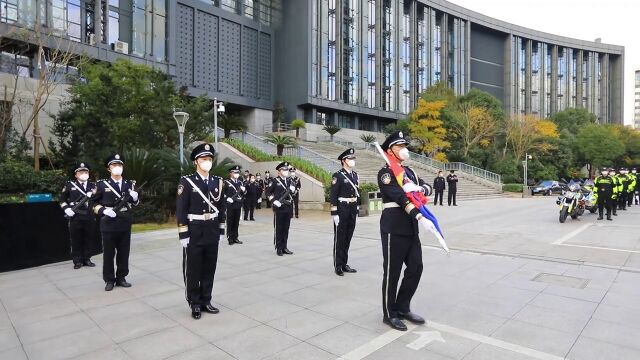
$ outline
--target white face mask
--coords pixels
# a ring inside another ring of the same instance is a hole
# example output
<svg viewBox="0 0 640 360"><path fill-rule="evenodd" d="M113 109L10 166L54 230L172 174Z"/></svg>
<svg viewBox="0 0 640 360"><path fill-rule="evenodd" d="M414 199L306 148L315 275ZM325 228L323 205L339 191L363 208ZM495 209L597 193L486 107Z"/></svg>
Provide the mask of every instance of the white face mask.
<svg viewBox="0 0 640 360"><path fill-rule="evenodd" d="M240 174L235 173L233 175L232 173L232 177L235 179L238 179L240 175Z"/></svg>
<svg viewBox="0 0 640 360"><path fill-rule="evenodd" d="M351 168L355 167L355 160L351 159L347 159L349 160L346 160L346 164Z"/></svg>
<svg viewBox="0 0 640 360"><path fill-rule="evenodd" d="M208 172L211 170L212 166L212 161L208 161L208 160L199 163L199 166L203 171Z"/></svg>
<svg viewBox="0 0 640 360"><path fill-rule="evenodd" d="M399 158L403 161L407 160L410 158L410 154L408 149L406 148L402 148L399 152L398 154Z"/></svg>
<svg viewBox="0 0 640 360"><path fill-rule="evenodd" d="M289 171L287 170L283 171L281 171L281 175L284 177L288 177L289 175Z"/></svg>
<svg viewBox="0 0 640 360"><path fill-rule="evenodd" d="M116 166L111 169L111 174L117 176L118 176L122 175L123 169L123 167L121 166Z"/></svg>
<svg viewBox="0 0 640 360"><path fill-rule="evenodd" d="M79 180L85 182L83 181L87 181L89 177L89 174L80 174L78 177Z"/></svg>
<svg viewBox="0 0 640 360"><path fill-rule="evenodd" d="M293 177L297 176L296 175L296 172L292 172L289 174Z"/></svg>
<svg viewBox="0 0 640 360"><path fill-rule="evenodd" d="M602 171L601 174L604 176L606 176L610 174L606 171Z"/></svg>

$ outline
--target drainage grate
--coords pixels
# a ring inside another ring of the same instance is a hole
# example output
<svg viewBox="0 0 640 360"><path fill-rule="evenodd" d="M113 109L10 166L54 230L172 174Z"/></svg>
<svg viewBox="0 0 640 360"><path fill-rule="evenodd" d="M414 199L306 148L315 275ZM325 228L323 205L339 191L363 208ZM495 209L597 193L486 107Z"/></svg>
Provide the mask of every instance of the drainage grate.
<svg viewBox="0 0 640 360"><path fill-rule="evenodd" d="M590 279L586 279L568 276L552 274L544 273L539 273L530 281L535 281L559 286L571 288L584 289L589 283Z"/></svg>

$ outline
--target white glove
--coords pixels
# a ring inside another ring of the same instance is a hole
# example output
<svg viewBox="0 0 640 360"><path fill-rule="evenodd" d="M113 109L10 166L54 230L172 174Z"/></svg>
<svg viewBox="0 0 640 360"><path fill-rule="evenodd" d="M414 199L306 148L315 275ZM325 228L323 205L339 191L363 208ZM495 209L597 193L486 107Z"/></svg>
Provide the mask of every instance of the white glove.
<svg viewBox="0 0 640 360"><path fill-rule="evenodd" d="M112 209L107 209L105 210L104 210L103 214L109 217L114 218L116 217L116 214L114 210Z"/></svg>
<svg viewBox="0 0 640 360"><path fill-rule="evenodd" d="M257 200L257 204L261 204L262 200Z"/></svg>
<svg viewBox="0 0 640 360"><path fill-rule="evenodd" d="M69 217L73 217L75 214L75 212L70 208L66 208L64 211L67 216Z"/></svg>
<svg viewBox="0 0 640 360"><path fill-rule="evenodd" d="M233 203L234 202L232 198L231 197L227 197L227 202L229 203Z"/></svg>
<svg viewBox="0 0 640 360"><path fill-rule="evenodd" d="M222 241L226 240L226 236L222 234L219 236L219 240Z"/></svg>
<svg viewBox="0 0 640 360"><path fill-rule="evenodd" d="M295 186L291 185L289 188L291 192L295 192L296 188Z"/></svg>
<svg viewBox="0 0 640 360"><path fill-rule="evenodd" d="M422 192L423 190L424 189L413 183L407 183L402 186L404 192Z"/></svg>
<svg viewBox="0 0 640 360"><path fill-rule="evenodd" d="M338 215L333 215L333 217L332 215L333 221L336 227L337 225L338 227L340 220Z"/></svg>
<svg viewBox="0 0 640 360"><path fill-rule="evenodd" d="M180 242L183 248L186 248L189 243L190 239L191 238L187 238L183 239L180 239Z"/></svg>
<svg viewBox="0 0 640 360"><path fill-rule="evenodd" d="M243 192L247 189L243 186L240 187L241 191L243 191Z"/></svg>
<svg viewBox="0 0 640 360"><path fill-rule="evenodd" d="M276 201L273 201L273 206L279 207L278 208L282 206L282 205L278 200L274 200Z"/></svg>
<svg viewBox="0 0 640 360"><path fill-rule="evenodd" d="M134 202L138 201L139 193L133 190L128 193L131 195L132 199Z"/></svg>

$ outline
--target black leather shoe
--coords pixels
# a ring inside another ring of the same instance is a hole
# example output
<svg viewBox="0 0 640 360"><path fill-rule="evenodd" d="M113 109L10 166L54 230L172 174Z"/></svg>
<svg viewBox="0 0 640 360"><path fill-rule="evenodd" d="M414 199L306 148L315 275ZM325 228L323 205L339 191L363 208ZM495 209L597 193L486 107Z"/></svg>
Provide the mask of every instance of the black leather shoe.
<svg viewBox="0 0 640 360"><path fill-rule="evenodd" d="M295 215L295 218L299 218L299 216L297 215Z"/></svg>
<svg viewBox="0 0 640 360"><path fill-rule="evenodd" d="M251 218L250 221L255 221L255 219L253 218Z"/></svg>
<svg viewBox="0 0 640 360"><path fill-rule="evenodd" d="M277 251L277 256L283 256L283 251L279 249Z"/></svg>
<svg viewBox="0 0 640 360"><path fill-rule="evenodd" d="M342 268L338 267L335 270L335 274L339 276L344 276L344 273Z"/></svg>
<svg viewBox="0 0 640 360"><path fill-rule="evenodd" d="M406 313L399 313L399 318L407 320L415 324L423 324L425 323L425 319L418 315L414 313L410 312Z"/></svg>
<svg viewBox="0 0 640 360"><path fill-rule="evenodd" d="M74 264L73 268L75 269L79 269L83 266L82 265L81 263L74 263Z"/></svg>
<svg viewBox="0 0 640 360"><path fill-rule="evenodd" d="M612 219L609 215L607 218L608 221L612 221Z"/></svg>
<svg viewBox="0 0 640 360"><path fill-rule="evenodd" d="M192 310L191 314L192 318L196 319L197 320L201 318L201 307L196 305L194 305L193 307L192 305Z"/></svg>
<svg viewBox="0 0 640 360"><path fill-rule="evenodd" d="M356 273L357 271L357 270L350 267L349 265L345 265L344 267L343 265L343 271L349 273Z"/></svg>
<svg viewBox="0 0 640 360"><path fill-rule="evenodd" d="M83 266L91 267L95 267L96 265L96 264L89 260L85 260L87 261L84 261Z"/></svg>
<svg viewBox="0 0 640 360"><path fill-rule="evenodd" d="M107 282L105 287L105 291L112 291L114 287L114 283L112 282Z"/></svg>
<svg viewBox="0 0 640 360"><path fill-rule="evenodd" d="M599 220L603 220L603 216L600 216L596 219Z"/></svg>
<svg viewBox="0 0 640 360"><path fill-rule="evenodd" d="M388 325L392 328L401 331L407 331L407 326L398 318L385 318L382 322Z"/></svg>
<svg viewBox="0 0 640 360"><path fill-rule="evenodd" d="M237 239L233 241L235 242L233 243L238 244L243 244L243 242Z"/></svg>
<svg viewBox="0 0 640 360"><path fill-rule="evenodd" d="M205 305L203 310L208 313L212 314L216 314L219 313L219 309L215 307L209 303L210 304Z"/></svg>
<svg viewBox="0 0 640 360"><path fill-rule="evenodd" d="M292 252L288 249L286 247L283 251L284 254L291 255L294 253Z"/></svg>
<svg viewBox="0 0 640 360"><path fill-rule="evenodd" d="M133 285L129 283L124 279L120 279L122 280L116 280L116 286L125 287L123 288L128 288L132 286Z"/></svg>

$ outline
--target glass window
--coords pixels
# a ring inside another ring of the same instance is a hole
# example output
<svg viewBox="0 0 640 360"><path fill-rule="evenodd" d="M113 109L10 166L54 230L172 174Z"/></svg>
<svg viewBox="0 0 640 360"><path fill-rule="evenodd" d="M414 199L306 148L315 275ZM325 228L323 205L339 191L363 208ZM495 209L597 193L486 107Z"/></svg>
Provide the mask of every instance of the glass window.
<svg viewBox="0 0 640 360"><path fill-rule="evenodd" d="M342 99L345 103L356 104L358 101L359 68L358 54L359 44L358 37L359 39L359 10L357 0L343 0L343 17L342 32L343 36L342 73L343 77L342 92Z"/></svg>
<svg viewBox="0 0 640 360"><path fill-rule="evenodd" d="M432 71L432 78L431 76L432 85L440 81L441 69L441 39L442 31L441 27L442 21L442 16L435 11L431 11L431 17L433 34L432 39L433 48L432 55L432 61L431 65Z"/></svg>
<svg viewBox="0 0 640 360"><path fill-rule="evenodd" d="M558 47L557 74L557 111L561 111L565 109L566 105L566 98L567 76L567 72L566 49L564 48Z"/></svg>
<svg viewBox="0 0 640 360"><path fill-rule="evenodd" d="M166 18L163 16L157 15L154 15L153 34L153 51L154 59L158 61L165 61L166 59Z"/></svg>
<svg viewBox="0 0 640 360"><path fill-rule="evenodd" d="M159 15L166 16L166 0L153 0L153 10L155 14Z"/></svg>
<svg viewBox="0 0 640 360"><path fill-rule="evenodd" d="M144 56L146 48L146 26L145 11L142 9L134 8L133 15L133 43L132 54L139 56Z"/></svg>
<svg viewBox="0 0 640 360"><path fill-rule="evenodd" d="M376 108L376 31L376 0L368 0L368 18L367 41L367 47L368 51L367 58L367 80L366 103L369 108Z"/></svg>
<svg viewBox="0 0 640 360"><path fill-rule="evenodd" d="M268 26L271 25L272 9L272 0L259 0L260 2L260 22L263 24Z"/></svg>
<svg viewBox="0 0 640 360"><path fill-rule="evenodd" d="M235 13L238 13L238 0L221 0L221 5L220 7L225 10Z"/></svg>
<svg viewBox="0 0 640 360"><path fill-rule="evenodd" d="M395 58L396 60L394 35L395 31L395 4L390 0L384 0L383 5L383 42L382 40L383 48L383 71L382 75L383 89L383 101L382 105L384 110L389 111L396 111L395 96L396 87L395 72Z"/></svg>
<svg viewBox="0 0 640 360"><path fill-rule="evenodd" d="M115 42L119 40L119 13L116 11L110 10L109 13L109 32L108 41L110 44L114 44Z"/></svg>
<svg viewBox="0 0 640 360"><path fill-rule="evenodd" d="M13 23L18 20L18 0L2 0L0 3L0 19L2 22Z"/></svg>
<svg viewBox="0 0 640 360"><path fill-rule="evenodd" d="M244 16L245 16L252 19L254 18L254 0L244 0Z"/></svg>
<svg viewBox="0 0 640 360"><path fill-rule="evenodd" d="M429 30L428 26L430 9L421 4L418 4L417 13L417 22L416 63L416 74L417 98L429 85L429 77L430 73L429 68Z"/></svg>
<svg viewBox="0 0 640 360"><path fill-rule="evenodd" d="M408 114L410 110L411 70L411 39L413 36L413 31L411 31L410 10L411 12L411 2L408 1L404 3L401 21L400 22L400 34L401 38L400 51L400 93L399 100L400 104L399 109L402 113Z"/></svg>

